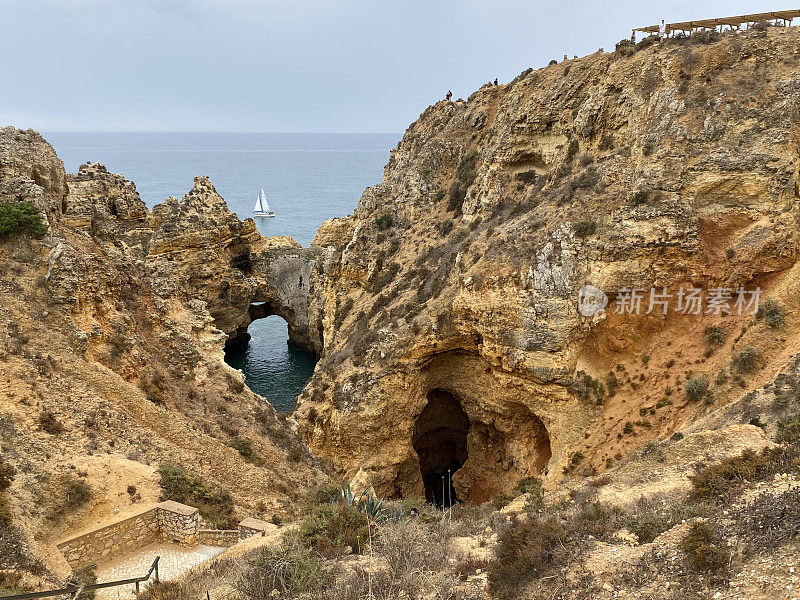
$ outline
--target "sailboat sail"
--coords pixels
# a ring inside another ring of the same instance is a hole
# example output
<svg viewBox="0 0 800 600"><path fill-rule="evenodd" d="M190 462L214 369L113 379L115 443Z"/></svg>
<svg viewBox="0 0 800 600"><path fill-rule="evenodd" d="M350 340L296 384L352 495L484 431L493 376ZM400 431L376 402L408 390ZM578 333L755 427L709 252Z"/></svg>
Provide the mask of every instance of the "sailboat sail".
<svg viewBox="0 0 800 600"><path fill-rule="evenodd" d="M258 193L256 202L253 213L258 216L269 217L274 217L275 215L273 211L271 210L267 201L266 195L263 188L262 188L259 195Z"/></svg>

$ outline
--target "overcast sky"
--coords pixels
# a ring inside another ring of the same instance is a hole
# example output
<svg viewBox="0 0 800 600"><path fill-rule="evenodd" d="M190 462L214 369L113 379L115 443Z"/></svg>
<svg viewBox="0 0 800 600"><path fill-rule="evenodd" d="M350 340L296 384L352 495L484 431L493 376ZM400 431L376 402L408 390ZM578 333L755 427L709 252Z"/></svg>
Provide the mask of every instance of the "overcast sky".
<svg viewBox="0 0 800 600"><path fill-rule="evenodd" d="M296 132L401 132L429 105L450 90L463 97L490 79L510 80L527 67L539 67L564 54L581 56L629 37L631 27L653 24L661 20L685 20L791 8L772 1L689 1L653 2L631 1L439 0L0 0L0 123L52 131L209 131Z"/></svg>

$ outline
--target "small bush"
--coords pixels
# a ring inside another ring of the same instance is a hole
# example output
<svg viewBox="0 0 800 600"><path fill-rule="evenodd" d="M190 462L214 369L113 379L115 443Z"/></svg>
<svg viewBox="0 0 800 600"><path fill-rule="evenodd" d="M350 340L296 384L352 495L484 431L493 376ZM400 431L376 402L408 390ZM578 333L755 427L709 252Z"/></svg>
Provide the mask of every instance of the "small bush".
<svg viewBox="0 0 800 600"><path fill-rule="evenodd" d="M721 326L710 326L705 328L704 333L704 338L707 344L712 345L721 345L725 343L727 335L726 331Z"/></svg>
<svg viewBox="0 0 800 600"><path fill-rule="evenodd" d="M300 524L297 531L298 538L305 546L309 547L326 556L333 556L342 553L348 545L354 552L361 553L369 539L368 516L353 506L349 506L340 501L320 504L313 507L311 511Z"/></svg>
<svg viewBox="0 0 800 600"><path fill-rule="evenodd" d="M780 420L777 425L777 430L776 441L779 443L784 443L793 444L800 443L800 413L790 418Z"/></svg>
<svg viewBox="0 0 800 600"><path fill-rule="evenodd" d="M500 600L515 600L520 597L518 593L524 585L540 576L550 569L565 565L571 556L566 544L570 534L565 525L553 516L540 517L531 515L524 523L514 522L499 536L495 554L495 560L488 566L489 590Z"/></svg>
<svg viewBox="0 0 800 600"><path fill-rule="evenodd" d="M574 229L576 236L582 239L594 234L597 230L597 223L594 221L582 221L577 223L574 227Z"/></svg>
<svg viewBox="0 0 800 600"><path fill-rule="evenodd" d="M242 457L247 461L256 464L261 464L263 461L256 451L253 449L252 442L248 439L237 436L233 436L228 443L229 446L237 450Z"/></svg>
<svg viewBox="0 0 800 600"><path fill-rule="evenodd" d="M0 456L0 492L2 492L9 488L16 474L16 469L8 463Z"/></svg>
<svg viewBox="0 0 800 600"><path fill-rule="evenodd" d="M520 172L515 175L516 178L526 184L531 184L535 182L537 178L537 174L533 169L528 171Z"/></svg>
<svg viewBox="0 0 800 600"><path fill-rule="evenodd" d="M575 177L572 183L573 187L577 189L590 189L595 187L599 181L600 176L597 170L593 167L589 167Z"/></svg>
<svg viewBox="0 0 800 600"><path fill-rule="evenodd" d="M650 543L657 537L683 521L704 514L706 509L702 505L694 504L688 504L679 502L662 505L660 501L647 501L643 499L638 502L635 510L630 514L625 523L626 528L637 536L640 543Z"/></svg>
<svg viewBox="0 0 800 600"><path fill-rule="evenodd" d="M757 369L760 359L760 352L755 347L748 345L738 354L734 358L732 362L740 373L751 373Z"/></svg>
<svg viewBox="0 0 800 600"><path fill-rule="evenodd" d="M730 553L724 544L718 531L707 522L694 522L680 543L680 548L684 554L688 565L698 572L718 572L727 568L730 558Z"/></svg>
<svg viewBox="0 0 800 600"><path fill-rule="evenodd" d="M728 458L716 464L708 466L690 478L693 488L689 498L695 500L724 498L737 489L743 482L763 477L774 470L773 462L780 462L780 456L771 452L766 451L760 454L748 449L738 456Z"/></svg>
<svg viewBox="0 0 800 600"><path fill-rule="evenodd" d="M687 398L692 401L698 401L704 398L708 394L709 386L708 379L704 376L694 377L689 379L686 384L685 393Z"/></svg>
<svg viewBox="0 0 800 600"><path fill-rule="evenodd" d="M249 566L236 582L235 587L242 597L254 600L274 600L276 596L272 593L277 589L279 598L291 599L310 594L314 597L326 584L328 577L323 568L322 562L311 550L295 544L286 544L278 548L264 548L257 557L249 561Z"/></svg>
<svg viewBox="0 0 800 600"><path fill-rule="evenodd" d="M389 214L383 214L376 219L376 224L379 229L382 230L388 229L394 226L394 221L393 217Z"/></svg>
<svg viewBox="0 0 800 600"><path fill-rule="evenodd" d="M460 181L454 181L451 185L448 195L448 210L453 212L457 215L461 214L463 203L466 197L467 190Z"/></svg>
<svg viewBox="0 0 800 600"><path fill-rule="evenodd" d="M567 151L565 157L565 162L570 162L574 159L577 154L579 150L579 143L577 139L571 139L569 143Z"/></svg>
<svg viewBox="0 0 800 600"><path fill-rule="evenodd" d="M765 322L768 327L773 328L778 328L784 325L785 319L785 311L776 300L768 298L760 304L756 314L756 318Z"/></svg>
<svg viewBox="0 0 800 600"><path fill-rule="evenodd" d="M75 569L73 571L69 582L78 586L85 585L89 585L97 583L97 577L96 572L97 568L97 564L92 563ZM87 591L83 591L77 596L77 600L92 600L95 596L95 590L89 590Z"/></svg>
<svg viewBox="0 0 800 600"><path fill-rule="evenodd" d="M47 232L47 228L43 222L38 208L30 202L25 201L16 203L0 202L0 240L16 235L27 234L38 238L44 236Z"/></svg>
<svg viewBox="0 0 800 600"><path fill-rule="evenodd" d="M69 510L74 510L88 503L91 498L91 487L84 481L68 475L65 480L65 494L63 507Z"/></svg>
<svg viewBox="0 0 800 600"><path fill-rule="evenodd" d="M190 474L180 467L169 463L162 463L159 467L160 483L162 490L162 499L171 500L189 505L198 508L201 514L214 528L227 529L235 528L236 522L233 512L234 507L233 498L227 490L220 488L212 488L205 483L201 477Z"/></svg>
<svg viewBox="0 0 800 600"><path fill-rule="evenodd" d="M64 431L64 427L54 414L50 411L43 411L38 418L38 422L40 429L50 434L55 435L62 433Z"/></svg>
<svg viewBox="0 0 800 600"><path fill-rule="evenodd" d="M629 203L632 206L638 206L647 203L651 196L651 191L642 189L635 192L630 198Z"/></svg>

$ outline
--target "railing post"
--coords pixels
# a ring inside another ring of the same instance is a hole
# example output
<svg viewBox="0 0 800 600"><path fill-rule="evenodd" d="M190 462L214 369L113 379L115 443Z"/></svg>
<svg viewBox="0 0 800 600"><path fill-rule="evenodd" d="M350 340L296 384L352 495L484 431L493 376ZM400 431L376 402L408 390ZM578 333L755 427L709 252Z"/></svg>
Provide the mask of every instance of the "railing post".
<svg viewBox="0 0 800 600"><path fill-rule="evenodd" d="M160 557L156 557L155 568L155 583L159 583L159 563Z"/></svg>
<svg viewBox="0 0 800 600"><path fill-rule="evenodd" d="M137 599L139 598L140 586L139 582L137 581L135 584L135 595Z"/></svg>

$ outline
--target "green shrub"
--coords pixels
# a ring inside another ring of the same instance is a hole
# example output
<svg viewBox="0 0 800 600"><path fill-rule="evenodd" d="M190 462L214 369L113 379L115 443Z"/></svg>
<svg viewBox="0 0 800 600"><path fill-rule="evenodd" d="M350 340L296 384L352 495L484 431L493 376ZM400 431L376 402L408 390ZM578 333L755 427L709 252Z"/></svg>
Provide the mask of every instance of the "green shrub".
<svg viewBox="0 0 800 600"><path fill-rule="evenodd" d="M329 578L324 569L322 561L315 553L300 545L294 544L286 544L277 548L265 548L254 558L250 560L247 568L240 576L235 585L241 597L253 600L272 600L277 597L272 593L277 590L281 599L291 599L309 595L313 597L324 587Z"/></svg>
<svg viewBox="0 0 800 600"><path fill-rule="evenodd" d="M721 345L725 343L727 335L726 330L719 326L710 326L705 328L704 333L704 338L707 344L712 345Z"/></svg>
<svg viewBox="0 0 800 600"><path fill-rule="evenodd" d="M334 556L344 551L345 547L349 546L353 551L359 553L364 551L366 544L369 540L369 517L354 506L349 506L342 501L329 502L313 506L310 512L301 522L297 530L298 539L305 545L326 556Z"/></svg>
<svg viewBox="0 0 800 600"><path fill-rule="evenodd" d="M77 586L86 585L91 585L97 583L97 577L96 572L97 568L97 564L92 563L75 569L73 571L69 582ZM95 590L89 590L87 591L83 591L77 596L77 600L92 600L95 596Z"/></svg>
<svg viewBox="0 0 800 600"><path fill-rule="evenodd" d="M567 151L565 157L566 162L570 162L574 159L577 154L579 150L579 144L578 140L574 138L570 140Z"/></svg>
<svg viewBox="0 0 800 600"><path fill-rule="evenodd" d="M566 565L571 558L571 553L566 543L571 534L564 524L555 516L547 516L541 517L532 515L522 523L514 522L503 532L499 536L495 552L495 559L488 567L489 590L500 600L515 600L520 597L519 591L527 584L551 569Z"/></svg>
<svg viewBox="0 0 800 600"><path fill-rule="evenodd" d="M645 203L650 199L651 195L651 191L643 189L635 192L630 198L629 203L632 206L638 206Z"/></svg>
<svg viewBox="0 0 800 600"><path fill-rule="evenodd" d="M471 186L477 174L476 171L476 165L479 158L479 155L477 151L473 149L468 151L462 158L456 170L456 176L459 181L463 183L466 188Z"/></svg>
<svg viewBox="0 0 800 600"><path fill-rule="evenodd" d="M55 435L62 433L64 431L64 427L54 414L50 411L43 411L38 418L38 422L40 429L50 434Z"/></svg>
<svg viewBox="0 0 800 600"><path fill-rule="evenodd" d="M738 456L728 458L716 464L710 465L694 475L690 476L693 488L690 494L690 500L720 499L727 496L744 482L757 477L763 477L772 470L771 461L781 458L772 452L757 453L749 449Z"/></svg>
<svg viewBox="0 0 800 600"><path fill-rule="evenodd" d="M594 234L597 230L597 223L594 221L579 221L574 227L574 229L576 236L582 239Z"/></svg>
<svg viewBox="0 0 800 600"><path fill-rule="evenodd" d="M718 572L727 568L730 558L730 553L725 546L718 531L707 522L693 522L690 527L689 531L685 534L679 545L686 558L688 565L698 572Z"/></svg>
<svg viewBox="0 0 800 600"><path fill-rule="evenodd" d="M537 178L537 174L534 169L528 171L520 172L515 175L516 178L526 184L531 184L535 182Z"/></svg>
<svg viewBox="0 0 800 600"><path fill-rule="evenodd" d="M0 455L0 492L2 492L9 488L16 474L16 469L8 463Z"/></svg>
<svg viewBox="0 0 800 600"><path fill-rule="evenodd" d="M785 319L785 311L776 300L769 298L761 303L756 314L756 318L763 321L771 328L778 328L784 325Z"/></svg>
<svg viewBox="0 0 800 600"><path fill-rule="evenodd" d="M223 529L235 528L236 522L233 512L234 506L233 499L229 492L222 488L213 488L207 485L201 477L190 474L180 467L169 463L161 463L159 467L160 483L162 490L162 499L174 501L196 507L204 518L216 528Z"/></svg>
<svg viewBox="0 0 800 600"><path fill-rule="evenodd" d="M600 175L594 167L589 167L582 172L577 176L576 176L572 182L572 186L576 189L589 189L595 187L599 181Z"/></svg>
<svg viewBox="0 0 800 600"><path fill-rule="evenodd" d="M91 487L84 481L69 475L65 478L64 501L63 507L69 510L74 510L88 503L91 498Z"/></svg>
<svg viewBox="0 0 800 600"><path fill-rule="evenodd" d="M685 520L705 514L707 508L698 504L690 504L679 502L664 505L659 501L647 501L643 499L638 502L636 507L625 520L625 527L637 536L640 543L650 543L658 536Z"/></svg>
<svg viewBox="0 0 800 600"><path fill-rule="evenodd" d="M756 370L758 366L760 358L760 352L755 347L748 345L738 354L734 358L732 362L740 373L750 373Z"/></svg>
<svg viewBox="0 0 800 600"><path fill-rule="evenodd" d="M800 414L799 414L789 418L780 420L777 425L777 432L776 441L780 443L787 443L794 444L800 442Z"/></svg>
<svg viewBox="0 0 800 600"><path fill-rule="evenodd" d="M492 502L493 507L498 511L502 509L508 505L513 499L513 497L507 494L503 493L498 493L493 497Z"/></svg>
<svg viewBox="0 0 800 600"><path fill-rule="evenodd" d="M686 384L685 392L688 399L692 401L698 401L704 398L708 394L709 388L709 383L707 378L704 376L694 377L689 379Z"/></svg>
<svg viewBox="0 0 800 600"><path fill-rule="evenodd" d="M380 230L384 230L390 228L394 225L394 221L393 217L389 214L383 214L376 219L376 224Z"/></svg>
<svg viewBox="0 0 800 600"><path fill-rule="evenodd" d="M454 181L451 185L448 195L448 209L457 215L461 214L463 203L466 197L467 190L460 181Z"/></svg>
<svg viewBox="0 0 800 600"><path fill-rule="evenodd" d="M44 236L47 232L47 227L43 222L38 208L29 201L14 203L0 202L0 239L22 234L27 234L37 238Z"/></svg>

